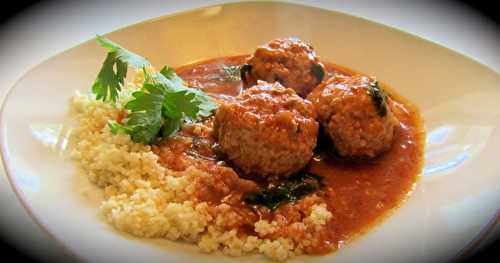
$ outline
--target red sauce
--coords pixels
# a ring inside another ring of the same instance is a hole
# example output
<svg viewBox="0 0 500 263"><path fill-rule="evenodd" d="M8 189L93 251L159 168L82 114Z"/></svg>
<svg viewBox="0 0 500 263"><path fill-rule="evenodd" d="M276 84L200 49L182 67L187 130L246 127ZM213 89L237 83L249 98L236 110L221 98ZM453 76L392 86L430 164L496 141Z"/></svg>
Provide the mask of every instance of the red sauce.
<svg viewBox="0 0 500 263"><path fill-rule="evenodd" d="M240 92L242 88L241 81L231 79L227 73L227 69L233 66L238 66L244 63L247 56L235 56L233 57L218 58L207 61L197 63L192 65L188 65L181 67L176 70L177 74L191 86L200 88L200 89L217 97L224 96L237 96Z"/></svg>
<svg viewBox="0 0 500 263"><path fill-rule="evenodd" d="M306 210L319 201L325 202L333 217L327 223L326 231L317 234L320 241L305 249L306 253L319 254L329 252L338 248L341 244L366 231L400 205L408 195L417 179L422 167L424 134L418 109L384 84L384 88L390 95L389 105L400 122L400 126L397 130L390 150L374 160L355 163L342 161L326 153L319 153L310 162L307 168L310 172L324 177L325 187L322 191L306 197L294 204L285 205L272 212L266 209L248 207L241 200L242 193L256 188L255 184L225 170L226 176L220 179L208 178L202 180L212 180L207 184L220 185L220 189L205 189L204 194L199 195L199 199L215 204L223 202L229 204L242 218L234 225L243 234L253 234L253 223L260 219L268 219L280 222L281 230L269 237L276 238L280 236L300 238L306 238L303 233L296 233L289 225L303 219ZM214 59L178 68L177 72L189 85L197 87L217 98L225 99L238 95L241 90L241 82L230 78L224 68L241 65L248 56L237 56ZM329 75L336 74L353 75L354 71L329 63L324 63ZM221 189L225 189L227 196L221 200ZM217 165L214 160L211 165Z"/></svg>

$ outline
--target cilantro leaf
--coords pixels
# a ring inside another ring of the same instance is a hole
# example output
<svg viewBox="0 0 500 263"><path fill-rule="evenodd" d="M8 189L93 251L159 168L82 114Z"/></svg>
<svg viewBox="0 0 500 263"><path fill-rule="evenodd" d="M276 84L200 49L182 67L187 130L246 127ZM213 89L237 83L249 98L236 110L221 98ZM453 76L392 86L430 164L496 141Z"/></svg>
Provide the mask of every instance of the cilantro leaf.
<svg viewBox="0 0 500 263"><path fill-rule="evenodd" d="M162 136L165 138L167 138L174 134L179 130L180 130L182 124L182 120L180 119L166 119L163 127L162 128Z"/></svg>
<svg viewBox="0 0 500 263"><path fill-rule="evenodd" d="M92 92L96 95L96 99L105 101L109 99L115 103L119 92L124 84L124 80L127 74L128 64L135 68L141 68L150 66L150 63L145 59L125 49L108 39L101 36L97 36L97 40L102 46L107 48L110 50L108 53L100 71L92 86Z"/></svg>
<svg viewBox="0 0 500 263"><path fill-rule="evenodd" d="M198 114L197 112L198 117L205 117L210 116L211 112L216 109L218 105L211 96L198 89L187 87L184 82L175 72L172 68L165 66L156 77L159 81L163 83L168 87L176 91L187 91L194 94L193 100L197 102L199 109Z"/></svg>
<svg viewBox="0 0 500 263"><path fill-rule="evenodd" d="M184 81L176 74L174 69L170 67L166 66L164 66L160 71L161 76L165 77L171 84L174 88L181 88L181 89L185 87L184 85Z"/></svg>
<svg viewBox="0 0 500 263"><path fill-rule="evenodd" d="M134 142L148 144L152 143L157 136L162 126L163 122L161 113L166 93L165 89L160 86L149 83L145 83L142 90L135 92L131 95L135 98L125 105L125 109L129 109L130 113L124 120L122 125L115 123L110 123L110 127L113 133L122 132L129 134Z"/></svg>
<svg viewBox="0 0 500 263"><path fill-rule="evenodd" d="M110 52L115 52L117 58L124 63L133 67L134 68L139 69L151 66L151 64L144 58L127 50L116 43L104 37L97 35L96 39L99 44L104 47L110 50Z"/></svg>
<svg viewBox="0 0 500 263"><path fill-rule="evenodd" d="M186 90L181 90L167 93L165 98L164 105L164 111L165 115L169 118L176 119L181 119L185 120L192 121L196 120L198 115L200 102L195 100L194 101L195 94Z"/></svg>
<svg viewBox="0 0 500 263"><path fill-rule="evenodd" d="M207 117L211 115L212 111L218 108L218 103L211 97L202 91L197 89L189 88L190 92L194 93L195 95L194 100L198 102L199 102L199 109L198 116L201 117Z"/></svg>
<svg viewBox="0 0 500 263"><path fill-rule="evenodd" d="M111 101L115 102L118 96L118 91L120 91L127 73L127 65L118 59L115 51L108 53L101 69L97 77L92 86L92 92L96 95L96 99L105 101L109 98Z"/></svg>
<svg viewBox="0 0 500 263"><path fill-rule="evenodd" d="M112 133L114 134L119 133L123 133L128 134L132 132L132 129L116 122L117 121L110 121L112 120L108 121L108 126L109 126Z"/></svg>

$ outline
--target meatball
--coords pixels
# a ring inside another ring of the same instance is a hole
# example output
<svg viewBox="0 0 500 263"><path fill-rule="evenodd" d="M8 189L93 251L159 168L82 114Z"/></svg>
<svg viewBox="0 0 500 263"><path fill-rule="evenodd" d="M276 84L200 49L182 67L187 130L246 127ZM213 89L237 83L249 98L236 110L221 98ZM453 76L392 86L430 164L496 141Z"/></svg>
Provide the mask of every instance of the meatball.
<svg viewBox="0 0 500 263"><path fill-rule="evenodd" d="M258 47L242 69L242 77L245 87L254 86L257 80L263 80L269 82L273 82L277 81L286 87L295 90L300 96L304 97L317 85L321 82L325 74L324 66L319 61L312 46L303 42L297 38L287 38L283 39L277 39Z"/></svg>
<svg viewBox="0 0 500 263"><path fill-rule="evenodd" d="M214 123L214 132L221 150L232 164L243 174L249 176L257 176L256 178L274 179L286 177L302 169L311 159L316 143L319 125L315 119L316 115L312 104L298 96L292 89L286 88L276 82L271 84L263 81L258 81L256 85L246 90L232 101L223 103L216 112Z"/></svg>
<svg viewBox="0 0 500 263"><path fill-rule="evenodd" d="M372 158L389 149L393 139L393 135L398 121L394 116L390 108L387 104L387 96L378 85L374 78L358 75L350 77L346 76L334 76L321 84L309 94L308 98L313 104L318 115L318 119L326 133L333 143L336 150L342 157L363 158Z"/></svg>

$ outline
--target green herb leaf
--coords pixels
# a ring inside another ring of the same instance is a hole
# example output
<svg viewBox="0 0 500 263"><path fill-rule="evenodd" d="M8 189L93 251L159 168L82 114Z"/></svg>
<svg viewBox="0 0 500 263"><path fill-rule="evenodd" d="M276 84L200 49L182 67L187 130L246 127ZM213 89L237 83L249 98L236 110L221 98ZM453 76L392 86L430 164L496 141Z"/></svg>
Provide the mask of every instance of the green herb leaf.
<svg viewBox="0 0 500 263"><path fill-rule="evenodd" d="M166 66L160 71L160 74L156 74L155 77L158 81L162 83L167 87L175 91L187 91L186 95L187 94L194 94L193 101L197 103L199 109L197 113L197 118L210 116L213 110L215 110L218 106L217 102L210 96L199 89L191 88L185 85L183 80L179 77L178 77L173 69Z"/></svg>
<svg viewBox="0 0 500 263"><path fill-rule="evenodd" d="M173 119L182 119L188 121L195 121L198 116L200 102L195 100L195 94L187 90L179 90L181 91L167 92L164 102L164 112L167 117Z"/></svg>
<svg viewBox="0 0 500 263"><path fill-rule="evenodd" d="M104 47L110 50L95 81L92 86L92 92L96 95L96 99L105 101L109 100L116 102L119 92L124 84L124 80L127 74L128 64L136 68L140 68L150 66L150 63L145 59L125 49L108 39L101 36L97 36L97 41Z"/></svg>
<svg viewBox="0 0 500 263"><path fill-rule="evenodd" d="M311 71L319 83L320 82L323 80L323 79L325 75L325 71L323 66L320 64L313 64L311 67Z"/></svg>
<svg viewBox="0 0 500 263"><path fill-rule="evenodd" d="M387 95L379 85L378 82L373 82L375 83L370 83L368 90L369 95L371 96L374 104L376 108L377 112L380 117L384 117L387 113L386 103L387 97Z"/></svg>
<svg viewBox="0 0 500 263"><path fill-rule="evenodd" d="M240 81L241 79L240 66L224 66L222 69L224 79L228 81Z"/></svg>
<svg viewBox="0 0 500 263"><path fill-rule="evenodd" d="M211 97L202 91L197 89L194 89L190 88L190 92L191 92L195 94L194 100L198 102L199 102L199 109L198 116L201 117L206 117L210 116L215 109L219 106L217 102Z"/></svg>
<svg viewBox="0 0 500 263"><path fill-rule="evenodd" d="M248 64L245 64L241 66L240 71L240 77L244 84L245 83L246 85L247 81L247 75L251 72L252 68L252 65Z"/></svg>
<svg viewBox="0 0 500 263"><path fill-rule="evenodd" d="M115 102L118 96L118 91L120 91L127 73L127 65L118 59L115 51L108 53L100 71L97 77L92 86L92 92L96 95L96 99L105 101L109 99L114 102Z"/></svg>
<svg viewBox="0 0 500 263"><path fill-rule="evenodd" d="M115 123L111 123L110 126L112 132L123 132L129 134L134 142L147 144L152 143L157 136L163 123L161 112L166 95L166 91L163 87L149 83L145 83L142 90L135 92L131 95L135 98L125 105L125 109L130 111L129 115L125 118L122 125Z"/></svg>
<svg viewBox="0 0 500 263"><path fill-rule="evenodd" d="M174 69L170 67L166 66L165 66L161 69L160 74L157 74L157 76L161 82L165 84L166 86L170 87L175 90L179 90L178 89L182 90L186 88L188 88L184 85L184 81L176 74Z"/></svg>
<svg viewBox="0 0 500 263"><path fill-rule="evenodd" d="M127 133L127 134L132 132L132 129L131 129L120 124L115 121L108 121L108 126L110 127L111 131L113 134L120 133Z"/></svg>
<svg viewBox="0 0 500 263"><path fill-rule="evenodd" d="M177 132L178 131L179 131L182 125L182 120L180 119L166 119L162 128L162 134L164 138L167 138L171 136Z"/></svg>
<svg viewBox="0 0 500 263"><path fill-rule="evenodd" d="M126 64L138 69L151 66L151 64L144 58L127 50L116 43L104 37L97 35L96 39L99 44L104 47L108 49L116 54L116 58Z"/></svg>
<svg viewBox="0 0 500 263"><path fill-rule="evenodd" d="M323 186L321 176L316 175L305 172L300 172L288 178L287 181L277 186L271 188L263 189L257 192L248 194L244 197L244 201L248 204L264 206L272 210L274 210L283 204L297 201L302 197L317 190L318 189Z"/></svg>

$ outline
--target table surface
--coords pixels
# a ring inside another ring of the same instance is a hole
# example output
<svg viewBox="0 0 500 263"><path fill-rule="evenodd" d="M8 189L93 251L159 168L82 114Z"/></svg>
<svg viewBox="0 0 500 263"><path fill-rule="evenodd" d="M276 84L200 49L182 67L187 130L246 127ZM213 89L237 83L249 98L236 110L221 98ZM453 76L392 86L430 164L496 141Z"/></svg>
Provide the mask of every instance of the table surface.
<svg viewBox="0 0 500 263"><path fill-rule="evenodd" d="M230 1L197 1L148 1L146 5L143 1L67 1L42 3L31 7L0 28L0 56L2 60L0 67L0 95L2 102L6 93L22 75L44 60L75 45L92 38L97 34L103 34L150 18L203 6L211 5ZM403 30L452 49L469 57L500 73L500 31L497 25L467 7L456 4L437 1L292 1L347 13L371 20ZM9 184L3 168L0 166L0 204L4 211L0 215L0 234L15 246L39 258L73 261L33 220L23 208ZM494 232L488 238L487 243L500 235L500 226L497 225Z"/></svg>

